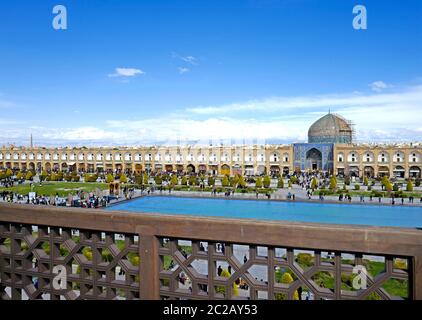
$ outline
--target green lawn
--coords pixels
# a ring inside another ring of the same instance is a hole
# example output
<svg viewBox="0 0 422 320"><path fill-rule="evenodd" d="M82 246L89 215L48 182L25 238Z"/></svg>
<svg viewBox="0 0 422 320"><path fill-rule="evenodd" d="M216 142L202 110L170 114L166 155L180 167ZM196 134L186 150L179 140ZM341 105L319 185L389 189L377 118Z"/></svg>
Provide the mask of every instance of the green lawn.
<svg viewBox="0 0 422 320"><path fill-rule="evenodd" d="M29 184L18 185L8 188L1 187L0 192L5 191L12 191L21 194L26 195L30 192L33 191L37 193L37 195L46 195L46 196L59 194L59 196L66 196L70 193L75 194L81 190L89 192L93 191L97 188L104 190L108 189L108 184L104 183L95 183L73 182L43 182L41 186L40 183L35 183L32 191Z"/></svg>

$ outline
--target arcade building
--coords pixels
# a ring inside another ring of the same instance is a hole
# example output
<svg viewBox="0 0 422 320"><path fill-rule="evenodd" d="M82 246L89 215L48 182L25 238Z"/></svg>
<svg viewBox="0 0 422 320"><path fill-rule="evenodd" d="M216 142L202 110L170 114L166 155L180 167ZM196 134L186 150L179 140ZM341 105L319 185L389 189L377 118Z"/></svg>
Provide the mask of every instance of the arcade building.
<svg viewBox="0 0 422 320"><path fill-rule="evenodd" d="M316 171L345 176L368 177L381 177L385 175L391 178L421 178L422 162L422 143L388 144L355 143L353 125L341 116L329 112L310 126L308 133L308 143L297 143L281 145L241 145L219 146L152 146L130 147L69 147L51 148L28 146L17 147L12 145L0 147L0 170L8 169L40 171L76 171L81 173L92 172L125 172L129 173L152 172L197 173L217 175L227 175L242 174L247 176L268 174L274 176L301 171Z"/></svg>

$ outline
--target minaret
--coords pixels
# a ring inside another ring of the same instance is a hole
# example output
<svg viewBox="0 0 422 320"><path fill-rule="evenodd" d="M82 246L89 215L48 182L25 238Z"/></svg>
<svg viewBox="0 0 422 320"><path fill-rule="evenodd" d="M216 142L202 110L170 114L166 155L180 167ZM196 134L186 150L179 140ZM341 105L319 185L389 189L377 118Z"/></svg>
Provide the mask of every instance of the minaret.
<svg viewBox="0 0 422 320"><path fill-rule="evenodd" d="M32 150L33 146L33 137L31 132L30 139L30 147Z"/></svg>

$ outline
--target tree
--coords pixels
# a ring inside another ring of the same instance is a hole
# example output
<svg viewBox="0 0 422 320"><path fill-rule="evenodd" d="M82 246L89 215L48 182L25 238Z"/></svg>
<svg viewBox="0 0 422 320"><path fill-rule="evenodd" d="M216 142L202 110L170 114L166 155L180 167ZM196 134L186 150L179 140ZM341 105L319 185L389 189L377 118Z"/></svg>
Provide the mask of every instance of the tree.
<svg viewBox="0 0 422 320"><path fill-rule="evenodd" d="M224 176L222 180L222 186L225 187L229 186L229 180L227 176Z"/></svg>
<svg viewBox="0 0 422 320"><path fill-rule="evenodd" d="M120 175L119 179L121 183L127 183L127 179L128 181L126 174L124 174L124 173Z"/></svg>
<svg viewBox="0 0 422 320"><path fill-rule="evenodd" d="M107 174L106 178L106 182L109 183L113 182L114 180L114 176L110 173L108 174Z"/></svg>
<svg viewBox="0 0 422 320"><path fill-rule="evenodd" d="M40 181L44 181L48 175L47 171L43 170L39 176Z"/></svg>
<svg viewBox="0 0 422 320"><path fill-rule="evenodd" d="M289 284L293 282L294 280L290 273L286 272L282 275L280 282L284 284ZM293 298L295 300L299 300L299 295L297 289L294 293Z"/></svg>
<svg viewBox="0 0 422 320"><path fill-rule="evenodd" d="M330 190L335 190L337 187L337 182L335 176L331 176L330 180L330 184L329 186Z"/></svg>
<svg viewBox="0 0 422 320"><path fill-rule="evenodd" d="M142 174L135 174L135 179L134 177L135 182L137 185L141 185L143 180Z"/></svg>
<svg viewBox="0 0 422 320"><path fill-rule="evenodd" d="M364 180L364 185L367 186L368 186L369 182L367 177L365 175Z"/></svg>
<svg viewBox="0 0 422 320"><path fill-rule="evenodd" d="M25 178L27 180L32 180L32 179L34 175L32 171L28 171Z"/></svg>
<svg viewBox="0 0 422 320"><path fill-rule="evenodd" d="M278 180L277 187L280 188L284 188L284 180L282 176L280 176Z"/></svg>
<svg viewBox="0 0 422 320"><path fill-rule="evenodd" d="M239 177L238 184L238 186L242 187L240 188L244 188L246 187L246 183L244 178L241 174Z"/></svg>
<svg viewBox="0 0 422 320"><path fill-rule="evenodd" d="M215 184L215 178L211 176L208 178L208 185L210 186L214 186Z"/></svg>
<svg viewBox="0 0 422 320"><path fill-rule="evenodd" d="M181 181L181 185L187 185L188 184L187 177L185 176L183 176Z"/></svg>
<svg viewBox="0 0 422 320"><path fill-rule="evenodd" d="M223 269L221 273L221 277L229 278L231 276L230 272L226 269ZM233 282L233 296L238 296L238 288L235 282ZM221 286L217 286L216 290L217 292L225 295L225 287Z"/></svg>
<svg viewBox="0 0 422 320"><path fill-rule="evenodd" d="M393 186L392 183L391 183L386 175L385 175L382 177L381 184L385 189L386 190L389 192L391 192L393 190Z"/></svg>
<svg viewBox="0 0 422 320"><path fill-rule="evenodd" d="M292 188L292 181L290 178L288 181L288 188Z"/></svg>
<svg viewBox="0 0 422 320"><path fill-rule="evenodd" d="M344 183L344 184L348 186L349 184L350 186L350 177L346 177Z"/></svg>
<svg viewBox="0 0 422 320"><path fill-rule="evenodd" d="M360 190L360 185L359 184L355 184L354 189L356 190Z"/></svg>
<svg viewBox="0 0 422 320"><path fill-rule="evenodd" d="M257 188L262 188L263 184L262 179L261 177L258 177L256 181L255 186Z"/></svg>
<svg viewBox="0 0 422 320"><path fill-rule="evenodd" d="M413 184L411 180L409 179L407 183L406 190L406 191L411 192L413 191Z"/></svg>
<svg viewBox="0 0 422 320"><path fill-rule="evenodd" d="M314 177L312 180L311 185L311 189L317 189L318 185L318 180Z"/></svg>
<svg viewBox="0 0 422 320"><path fill-rule="evenodd" d="M230 179L230 185L234 188L236 188L239 182L239 176L237 173L235 176Z"/></svg>
<svg viewBox="0 0 422 320"><path fill-rule="evenodd" d="M178 179L176 174L174 174L171 176L171 180L170 183L172 187L173 187L178 184Z"/></svg>
<svg viewBox="0 0 422 320"><path fill-rule="evenodd" d="M6 172L6 177L9 178L12 176L13 176L13 171L11 169L7 169Z"/></svg>
<svg viewBox="0 0 422 320"><path fill-rule="evenodd" d="M271 180L269 176L267 174L264 178L264 179L263 183L265 188L269 188L271 184Z"/></svg>
<svg viewBox="0 0 422 320"><path fill-rule="evenodd" d="M19 181L20 180L23 178L23 173L22 172L18 172L16 175L16 177Z"/></svg>
<svg viewBox="0 0 422 320"><path fill-rule="evenodd" d="M149 181L149 178L147 173L145 172L143 175L143 184L148 185Z"/></svg>
<svg viewBox="0 0 422 320"><path fill-rule="evenodd" d="M189 185L192 186L196 186L197 184L197 177L195 175L191 175L189 178Z"/></svg>
<svg viewBox="0 0 422 320"><path fill-rule="evenodd" d="M157 185L162 185L162 182L163 180L161 175L158 175L154 177L154 180Z"/></svg>

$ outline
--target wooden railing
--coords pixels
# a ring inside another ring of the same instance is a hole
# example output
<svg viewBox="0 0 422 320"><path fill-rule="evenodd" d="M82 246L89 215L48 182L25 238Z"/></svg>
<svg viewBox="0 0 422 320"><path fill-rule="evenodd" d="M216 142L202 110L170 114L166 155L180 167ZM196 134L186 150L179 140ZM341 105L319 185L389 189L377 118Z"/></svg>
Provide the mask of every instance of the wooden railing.
<svg viewBox="0 0 422 320"><path fill-rule="evenodd" d="M0 299L297 299L422 299L422 231L417 229L389 228L361 226L264 221L130 213L126 212L22 205L0 204Z"/></svg>

